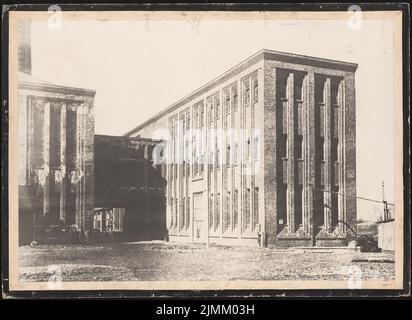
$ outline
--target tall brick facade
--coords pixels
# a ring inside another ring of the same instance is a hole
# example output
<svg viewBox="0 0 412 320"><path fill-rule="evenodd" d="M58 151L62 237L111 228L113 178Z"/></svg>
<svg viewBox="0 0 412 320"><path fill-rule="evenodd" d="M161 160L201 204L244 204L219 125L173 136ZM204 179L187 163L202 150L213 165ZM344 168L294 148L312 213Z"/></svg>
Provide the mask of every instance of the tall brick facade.
<svg viewBox="0 0 412 320"><path fill-rule="evenodd" d="M59 86L35 80L22 73L19 84L19 214L21 242L28 242L31 238L34 224L52 225L63 224L75 225L81 231L91 230L92 226L92 218L94 206L93 188L94 170L94 158L93 154L94 140L94 117L93 113L95 91L91 90Z"/></svg>
<svg viewBox="0 0 412 320"><path fill-rule="evenodd" d="M356 64L266 50L262 50L126 134L131 137L152 138L157 129L167 130L167 148L165 152L167 167L167 226L171 240L191 242L210 242L230 244L271 245L311 245L328 246L345 244L351 235L347 224L356 229L356 157L355 124L355 78Z"/></svg>
<svg viewBox="0 0 412 320"><path fill-rule="evenodd" d="M31 20L20 20L19 24L18 41L18 68L19 72L18 95L18 118L19 144L18 148L19 162L19 240L20 244L28 243L34 239L37 226L48 227L52 225L73 225L82 232L91 230L93 225L94 192L94 97L96 92L92 90L57 85L36 79L31 76Z"/></svg>

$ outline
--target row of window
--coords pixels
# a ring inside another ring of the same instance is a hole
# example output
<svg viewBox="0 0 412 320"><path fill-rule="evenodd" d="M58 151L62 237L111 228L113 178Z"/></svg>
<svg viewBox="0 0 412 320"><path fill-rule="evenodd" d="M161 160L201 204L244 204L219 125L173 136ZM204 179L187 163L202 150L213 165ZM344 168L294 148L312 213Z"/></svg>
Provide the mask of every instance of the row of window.
<svg viewBox="0 0 412 320"><path fill-rule="evenodd" d="M171 228L176 228L178 223L178 221L177 217L178 213L177 211L179 210L180 228L180 230L185 230L189 229L190 225L191 218L190 215L190 197L181 197L180 210L179 209L179 200L178 198L174 198L172 197L170 202L171 204Z"/></svg>
<svg viewBox="0 0 412 320"><path fill-rule="evenodd" d="M190 157L193 157L193 177L203 177L205 157L204 152L205 131L203 130L206 120L210 125L215 121L220 118L221 113L220 102L220 94L217 92L206 98L206 109L203 100L193 105L191 112L188 108L181 112L179 118L176 115L170 118L171 143L173 145L171 153L172 160L176 161L179 154L183 157L184 161ZM245 106L249 105L251 101L258 102L258 87L257 72L254 73L242 79L241 82L243 105ZM237 83L229 86L223 90L224 110L225 115L230 114L232 109L236 113L238 104L238 90ZM193 118L193 129L199 129L200 131L192 136L192 154L189 155L188 145L191 141L185 141L182 146L181 150L177 149L180 147L177 141L184 141L180 138L190 129L190 119ZM220 168L220 152L218 144L216 142L214 155L216 168ZM247 152L247 158L251 160L250 139L249 139L246 146ZM225 153L228 165L230 161L230 145L228 145ZM237 162L237 144L233 151L233 160ZM178 118L182 124L178 124ZM208 120L205 119L207 112ZM252 96L250 93L252 86Z"/></svg>
<svg viewBox="0 0 412 320"><path fill-rule="evenodd" d="M218 231L221 226L221 221L223 224L223 232L236 229L239 225L239 193L237 189L235 189L232 196L231 191L227 191L223 200L223 215L221 218L220 215L221 205L220 207L221 193L214 194L210 194L209 199L209 227L211 231ZM259 200L259 188L256 187L252 196L250 188L245 188L243 203L243 230L252 229L253 231L258 224ZM253 195L253 207L251 209L252 197Z"/></svg>
<svg viewBox="0 0 412 320"><path fill-rule="evenodd" d="M332 166L332 170L331 174L332 178L331 185L337 187L339 187L340 179L340 164L338 161L334 161ZM321 186L324 186L325 184L325 166L326 164L323 160L320 164L320 171L319 182Z"/></svg>
<svg viewBox="0 0 412 320"><path fill-rule="evenodd" d="M61 107L57 106L51 105L49 112L46 111L44 102L38 102L31 98L28 109L31 133L29 137L31 158L32 165L34 168L43 166L44 163L45 123L47 120L50 124L49 129L49 165L51 167L60 167L61 163ZM66 137L65 142L66 167L73 168L76 164L76 152L77 130L77 118L76 111L67 110L66 115L66 122L63 126L66 128L65 137Z"/></svg>
<svg viewBox="0 0 412 320"><path fill-rule="evenodd" d="M335 186L339 186L340 172L340 165L339 161L333 161L332 172L332 179L331 184ZM297 170L296 174L297 178L296 183L302 186L303 182L303 176L304 172L303 165L304 163L302 159L298 159L297 162ZM282 161L282 183L286 185L288 180L287 176L288 170L288 159L284 158ZM320 172L319 179L320 185L324 185L325 179L325 167L326 163L322 160L320 163Z"/></svg>
<svg viewBox="0 0 412 320"><path fill-rule="evenodd" d="M97 231L104 232L122 232L124 228L124 222L125 208L112 208L111 210L101 211L94 213L93 224L93 229Z"/></svg>
<svg viewBox="0 0 412 320"><path fill-rule="evenodd" d="M332 118L331 128L332 134L334 138L338 138L339 136L339 106L335 104L331 110L332 112L331 118ZM319 104L318 106L319 110L319 119L318 134L320 137L324 137L326 131L325 124L325 107L327 107L323 104Z"/></svg>
<svg viewBox="0 0 412 320"><path fill-rule="evenodd" d="M237 189L235 189L232 196L231 191L227 191L223 200L223 215L221 218L221 194L219 193L209 195L209 228L211 231L218 232L223 222L223 232L237 229L239 225L239 193ZM259 188L256 187L252 196L250 188L245 188L243 203L243 229L246 230L250 229L254 230L258 224L259 200ZM175 198L171 198L171 228L178 228L178 214L180 221L180 230L186 230L190 228L191 217L190 214L190 197L182 197L179 204L179 199ZM251 208L252 198L253 195L253 208Z"/></svg>

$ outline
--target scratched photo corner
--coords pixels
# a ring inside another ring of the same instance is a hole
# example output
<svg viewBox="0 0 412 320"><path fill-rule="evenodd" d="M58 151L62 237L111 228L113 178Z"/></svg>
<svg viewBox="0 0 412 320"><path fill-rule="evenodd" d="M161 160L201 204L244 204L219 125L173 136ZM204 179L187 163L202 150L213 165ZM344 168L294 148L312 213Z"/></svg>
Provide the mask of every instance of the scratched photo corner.
<svg viewBox="0 0 412 320"><path fill-rule="evenodd" d="M10 290L77 290L134 289L138 290L295 289L402 289L404 264L402 141L402 11L364 11L358 5L345 11L293 12L269 11L244 12L226 11L65 11L55 4L46 11L9 11L9 268Z"/></svg>

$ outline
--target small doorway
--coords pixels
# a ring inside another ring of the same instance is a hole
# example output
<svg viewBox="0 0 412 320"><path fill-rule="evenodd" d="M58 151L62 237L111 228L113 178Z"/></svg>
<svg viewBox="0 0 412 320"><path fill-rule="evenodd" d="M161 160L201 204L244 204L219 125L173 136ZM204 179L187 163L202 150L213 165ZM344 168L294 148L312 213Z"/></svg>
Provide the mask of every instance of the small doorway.
<svg viewBox="0 0 412 320"><path fill-rule="evenodd" d="M207 239L207 214L203 191L198 193L194 193L193 196L193 243L206 243Z"/></svg>

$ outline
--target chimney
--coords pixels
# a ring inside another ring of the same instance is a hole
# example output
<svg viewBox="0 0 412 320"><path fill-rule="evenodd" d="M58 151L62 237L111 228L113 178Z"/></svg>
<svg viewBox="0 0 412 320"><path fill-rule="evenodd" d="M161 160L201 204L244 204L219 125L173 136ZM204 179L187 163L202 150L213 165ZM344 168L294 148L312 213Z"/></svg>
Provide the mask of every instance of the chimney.
<svg viewBox="0 0 412 320"><path fill-rule="evenodd" d="M18 27L18 71L31 75L31 20L19 20Z"/></svg>

